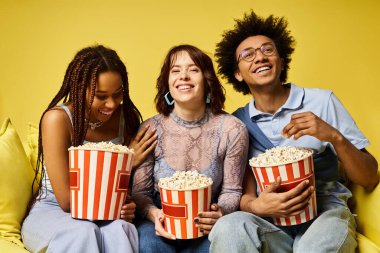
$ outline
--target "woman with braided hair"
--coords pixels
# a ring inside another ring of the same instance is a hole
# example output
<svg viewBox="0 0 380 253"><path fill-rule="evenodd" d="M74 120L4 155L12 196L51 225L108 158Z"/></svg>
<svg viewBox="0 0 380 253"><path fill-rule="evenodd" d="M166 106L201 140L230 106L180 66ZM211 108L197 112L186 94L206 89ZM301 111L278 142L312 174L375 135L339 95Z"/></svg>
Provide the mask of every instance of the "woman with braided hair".
<svg viewBox="0 0 380 253"><path fill-rule="evenodd" d="M155 129L144 128L137 134L142 119L141 114L130 99L128 78L126 68L115 51L100 45L81 49L68 66L61 88L42 115L39 126L39 139L38 160L35 181L38 185L39 190L29 213L22 226L22 237L26 248L32 252L52 252L56 253L65 252L92 252L138 252L138 246L137 231L132 222L136 205L131 201L124 204L121 213L121 219L113 221L92 221L72 219L70 215L69 172L69 159L67 149L71 146L77 146L87 142L111 141L116 144L124 144L135 150L134 168L139 165L156 144Z"/></svg>

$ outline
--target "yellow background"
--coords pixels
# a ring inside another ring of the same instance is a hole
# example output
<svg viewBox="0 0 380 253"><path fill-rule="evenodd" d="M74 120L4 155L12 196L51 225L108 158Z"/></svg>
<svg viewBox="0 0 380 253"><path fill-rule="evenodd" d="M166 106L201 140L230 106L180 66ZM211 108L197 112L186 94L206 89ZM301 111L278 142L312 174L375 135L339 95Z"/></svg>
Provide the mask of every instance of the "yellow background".
<svg viewBox="0 0 380 253"><path fill-rule="evenodd" d="M213 55L216 43L220 41L222 32L233 27L235 18L241 18L243 13L253 9L257 14L266 16L270 14L287 17L291 31L297 42L288 80L305 87L318 87L333 90L353 116L359 127L370 140L372 144L368 149L380 160L380 97L379 79L380 57L380 0L311 0L307 1L301 0L232 0L228 1L212 0L157 0L89 1L69 0L65 1L37 0L0 0L0 117L1 123L8 115L23 139L25 138L27 121L37 123L41 114L60 87L67 65L79 49L96 43L103 44L116 50L126 65L129 73L132 99L143 114L144 119L155 114L153 103L155 92L155 83L163 58L170 47L182 43L193 44ZM246 104L251 97L239 95L226 83L227 95L226 111L231 112L238 107Z"/></svg>

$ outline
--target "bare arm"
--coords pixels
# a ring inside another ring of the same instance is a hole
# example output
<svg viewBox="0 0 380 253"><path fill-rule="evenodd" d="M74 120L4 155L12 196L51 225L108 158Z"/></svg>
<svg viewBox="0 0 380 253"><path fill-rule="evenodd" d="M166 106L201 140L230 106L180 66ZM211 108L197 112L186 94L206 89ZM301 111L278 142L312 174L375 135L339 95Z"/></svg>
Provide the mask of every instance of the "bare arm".
<svg viewBox="0 0 380 253"><path fill-rule="evenodd" d="M70 133L71 125L66 113L61 109L47 111L42 120L42 126L41 130L44 155L44 160L49 178L56 198L59 205L64 211L69 212L70 210L69 178L69 172L68 149L71 145L71 140Z"/></svg>

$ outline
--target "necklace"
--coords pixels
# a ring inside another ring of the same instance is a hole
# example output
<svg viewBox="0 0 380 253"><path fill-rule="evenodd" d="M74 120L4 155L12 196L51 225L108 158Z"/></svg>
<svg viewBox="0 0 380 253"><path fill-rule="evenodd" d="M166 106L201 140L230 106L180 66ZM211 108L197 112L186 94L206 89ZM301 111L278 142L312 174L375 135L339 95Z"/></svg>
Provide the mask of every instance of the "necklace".
<svg viewBox="0 0 380 253"><path fill-rule="evenodd" d="M90 125L91 130L95 130L95 128L100 127L103 123L103 121L99 121L94 123L88 121L89 127Z"/></svg>

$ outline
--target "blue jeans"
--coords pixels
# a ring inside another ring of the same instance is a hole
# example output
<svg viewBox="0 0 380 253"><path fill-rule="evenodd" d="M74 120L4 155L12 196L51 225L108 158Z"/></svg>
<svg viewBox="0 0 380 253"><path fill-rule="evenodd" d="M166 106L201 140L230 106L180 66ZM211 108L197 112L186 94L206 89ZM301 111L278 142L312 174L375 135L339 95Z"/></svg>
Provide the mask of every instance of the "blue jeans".
<svg viewBox="0 0 380 253"><path fill-rule="evenodd" d="M206 236L195 239L186 239L182 240L180 239L174 240L170 240L156 235L154 223L148 220L140 220L135 223L138 232L139 240L139 253L173 253L177 252L186 253L209 253L210 242Z"/></svg>
<svg viewBox="0 0 380 253"><path fill-rule="evenodd" d="M138 253L138 238L137 231L134 225L130 223L120 219L112 221L92 221L76 219L71 218L70 213L64 212L59 206L53 193L47 191L47 197L35 203L29 214L24 221L21 232L24 245L31 252L64 253L68 252L73 253Z"/></svg>
<svg viewBox="0 0 380 253"><path fill-rule="evenodd" d="M353 216L348 208L339 205L335 208L324 211L315 220L299 225L287 227L282 227L276 226L264 219L250 213L244 212L236 212L223 217L219 219L213 228L209 237L211 244L210 251L219 253L228 252L267 252L273 253L284 252L289 253L294 252L305 253L303 252L314 253L340 252L345 253L355 252L357 244L355 238L355 231L356 225Z"/></svg>

